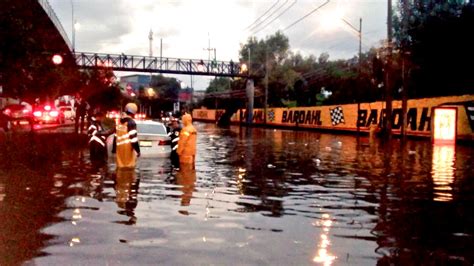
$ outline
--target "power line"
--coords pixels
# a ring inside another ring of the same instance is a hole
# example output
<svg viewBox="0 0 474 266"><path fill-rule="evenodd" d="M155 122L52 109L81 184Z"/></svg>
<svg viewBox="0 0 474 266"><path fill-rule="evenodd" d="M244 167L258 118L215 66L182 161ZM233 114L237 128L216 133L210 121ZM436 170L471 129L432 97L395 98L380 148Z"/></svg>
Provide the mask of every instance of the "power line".
<svg viewBox="0 0 474 266"><path fill-rule="evenodd" d="M269 15L263 20L257 24L251 27L249 30L252 31L256 28L258 27L267 20L271 17L284 6L288 3L289 0L285 0L285 2L276 9Z"/></svg>
<svg viewBox="0 0 474 266"><path fill-rule="evenodd" d="M254 32L253 34L256 34L266 28L267 26L280 17L285 13L293 6L296 4L297 0L295 0L295 1L276 17L270 21L270 22L266 24L261 28Z"/></svg>
<svg viewBox="0 0 474 266"><path fill-rule="evenodd" d="M267 14L271 9L278 4L280 0L277 0L271 7L264 12L264 14L259 17L253 22L248 26L245 29L245 30L250 28L253 25L259 20Z"/></svg>
<svg viewBox="0 0 474 266"><path fill-rule="evenodd" d="M312 14L321 8L326 5L331 1L329 0L327 0L327 1L316 8L314 9L310 12L304 16L294 22L282 30L285 31L298 23Z"/></svg>

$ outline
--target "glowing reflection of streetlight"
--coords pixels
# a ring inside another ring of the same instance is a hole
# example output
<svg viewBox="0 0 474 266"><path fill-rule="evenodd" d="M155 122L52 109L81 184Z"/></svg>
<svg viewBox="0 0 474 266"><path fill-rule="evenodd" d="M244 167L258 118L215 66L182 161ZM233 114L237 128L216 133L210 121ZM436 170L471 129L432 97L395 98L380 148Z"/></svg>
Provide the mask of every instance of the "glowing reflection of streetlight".
<svg viewBox="0 0 474 266"><path fill-rule="evenodd" d="M5 185L1 183L0 184L0 202L4 200L3 199L6 197L5 190Z"/></svg>
<svg viewBox="0 0 474 266"><path fill-rule="evenodd" d="M72 247L75 245L80 243L80 238L78 237L73 237L69 242L69 246Z"/></svg>
<svg viewBox="0 0 474 266"><path fill-rule="evenodd" d="M82 219L82 215L81 214L80 209L76 208L73 212L73 214L72 218L75 220L77 220Z"/></svg>
<svg viewBox="0 0 474 266"><path fill-rule="evenodd" d="M432 166L432 176L434 187L434 201L450 201L453 199L452 194L452 185L454 178L454 171L455 149L455 145L434 145L433 149Z"/></svg>
<svg viewBox="0 0 474 266"><path fill-rule="evenodd" d="M323 214L322 216L322 220L315 225L320 226L321 226L323 230L322 234L320 235L320 239L316 256L313 258L313 262L320 263L326 266L330 265L334 262L337 257L328 252L329 246L331 245L328 234L329 236L330 227L332 226L332 222L331 218L329 214Z"/></svg>

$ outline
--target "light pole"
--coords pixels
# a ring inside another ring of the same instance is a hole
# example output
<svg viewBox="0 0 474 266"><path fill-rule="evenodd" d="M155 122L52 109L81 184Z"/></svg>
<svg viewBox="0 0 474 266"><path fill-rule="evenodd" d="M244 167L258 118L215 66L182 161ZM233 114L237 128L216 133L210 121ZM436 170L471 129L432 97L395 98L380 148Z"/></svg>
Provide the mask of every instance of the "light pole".
<svg viewBox="0 0 474 266"><path fill-rule="evenodd" d="M362 57L361 59L362 53L362 18L359 19L359 29L353 26L353 25L343 18L342 17L343 22L349 26L352 29L358 33L359 41L359 64L358 68L359 74L359 81L361 76L362 68ZM359 116L360 108L360 92L358 88L357 93L357 117ZM360 127L358 119L356 119L357 132L358 136L360 132Z"/></svg>
<svg viewBox="0 0 474 266"><path fill-rule="evenodd" d="M71 21L72 25L71 23L72 35L72 50L74 53L75 49L75 30L74 23L75 25L74 18L74 7L73 0L71 0L71 13L72 11Z"/></svg>
<svg viewBox="0 0 474 266"><path fill-rule="evenodd" d="M74 18L74 7L73 0L71 0L71 9L72 15L71 19L72 27L71 25L72 33L72 51L75 52L75 24L76 22Z"/></svg>

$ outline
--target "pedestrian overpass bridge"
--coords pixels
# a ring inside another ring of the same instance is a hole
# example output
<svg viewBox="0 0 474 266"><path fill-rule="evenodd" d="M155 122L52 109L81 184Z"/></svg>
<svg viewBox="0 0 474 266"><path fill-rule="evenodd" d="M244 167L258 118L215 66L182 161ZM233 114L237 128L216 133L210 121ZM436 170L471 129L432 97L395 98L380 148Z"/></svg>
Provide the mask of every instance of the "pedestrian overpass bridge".
<svg viewBox="0 0 474 266"><path fill-rule="evenodd" d="M105 68L116 71L124 71L154 73L195 75L225 77L258 78L257 75L249 73L246 65L229 61L205 60L146 56L119 54L81 52L74 51L71 43L59 19L47 0L28 0L32 2L32 8L37 10L36 15L40 17L48 35L55 35L55 41L61 44L51 45L51 54L59 54L63 55L64 59L81 69L92 69ZM254 64L252 70L256 70L262 66L256 67ZM257 71L252 72L257 73Z"/></svg>
<svg viewBox="0 0 474 266"><path fill-rule="evenodd" d="M192 75L228 77L256 78L256 75L251 75L246 71L247 67L242 64L231 61L225 61L190 59L159 57L133 55L117 54L94 53L72 52L75 59L75 63L79 68L88 69L104 68L116 71L124 71L154 73L181 74Z"/></svg>

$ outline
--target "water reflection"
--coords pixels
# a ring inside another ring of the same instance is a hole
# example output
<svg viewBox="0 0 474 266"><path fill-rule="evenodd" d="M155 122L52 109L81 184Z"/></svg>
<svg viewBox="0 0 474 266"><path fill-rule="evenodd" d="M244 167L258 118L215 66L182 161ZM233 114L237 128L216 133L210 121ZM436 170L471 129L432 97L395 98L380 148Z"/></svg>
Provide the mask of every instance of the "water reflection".
<svg viewBox="0 0 474 266"><path fill-rule="evenodd" d="M450 201L453 199L452 190L452 184L454 179L454 175L455 153L455 146L450 144L445 145L435 144L433 148L432 171L432 176L434 187L434 201Z"/></svg>
<svg viewBox="0 0 474 266"><path fill-rule="evenodd" d="M182 193L181 198L181 206L189 206L190 204L194 189L195 189L196 176L196 172L193 165L191 164L181 164L180 166L180 170L177 172L176 177L176 182L181 188Z"/></svg>
<svg viewBox="0 0 474 266"><path fill-rule="evenodd" d="M79 263L98 265L109 263L126 265L149 264L186 265L191 257L194 265L229 265L237 261L247 265L307 265L311 263L326 265L431 265L457 263L468 266L474 262L474 181L472 177L474 154L472 148L458 145L456 149L432 146L430 142L409 140L404 147L396 140L386 143L361 137L359 141L353 136L323 134L310 132L253 128L249 130L236 127L220 129L208 124L198 124L198 154L195 171L170 172L169 160L142 160L136 171L115 171L113 164L106 167L92 165L83 147L70 147L50 161L43 149L54 146L55 140L45 139L33 145L34 152L23 151L8 156L0 155L0 265L18 265L34 258L31 264L48 265ZM31 163L20 160L30 153L39 155ZM76 261L86 257L92 261ZM449 200L440 204L439 199Z"/></svg>
<svg viewBox="0 0 474 266"><path fill-rule="evenodd" d="M316 225L322 229L322 233L320 235L320 239L318 244L318 248L316 256L313 259L314 262L323 264L323 265L327 266L331 265L335 261L337 257L333 255L329 252L329 248L331 244L329 237L329 232L332 225L332 221L329 214L323 214L321 220Z"/></svg>
<svg viewBox="0 0 474 266"><path fill-rule="evenodd" d="M136 176L135 169L122 168L118 168L116 172L115 188L116 194L115 202L116 202L119 208L124 209L118 212L127 216L130 218L125 224L131 225L136 223L136 219L134 211L137 206L138 202L138 197L139 180Z"/></svg>

